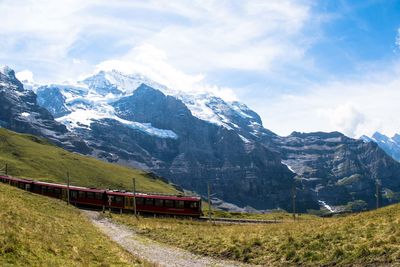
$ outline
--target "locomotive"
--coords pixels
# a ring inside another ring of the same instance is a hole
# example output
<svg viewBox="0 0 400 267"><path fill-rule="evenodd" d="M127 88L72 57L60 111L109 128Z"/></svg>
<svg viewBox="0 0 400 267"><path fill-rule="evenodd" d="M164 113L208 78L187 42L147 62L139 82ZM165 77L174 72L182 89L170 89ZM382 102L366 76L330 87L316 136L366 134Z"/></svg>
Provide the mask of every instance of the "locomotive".
<svg viewBox="0 0 400 267"><path fill-rule="evenodd" d="M68 191L69 193L69 202L75 205L103 209L103 212L105 209L134 212L134 204L136 201L136 211L143 214L160 214L178 216L200 217L202 213L200 197L139 193L104 189L90 188L75 186L69 186L62 184L51 183L0 175L0 182L6 183L24 190L43 195L68 201Z"/></svg>

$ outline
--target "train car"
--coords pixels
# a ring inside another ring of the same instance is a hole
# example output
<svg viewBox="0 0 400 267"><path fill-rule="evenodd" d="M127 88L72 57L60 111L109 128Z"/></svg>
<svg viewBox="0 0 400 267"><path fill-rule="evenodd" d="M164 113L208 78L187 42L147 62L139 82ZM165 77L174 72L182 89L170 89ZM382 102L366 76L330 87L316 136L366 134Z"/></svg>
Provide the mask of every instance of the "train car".
<svg viewBox="0 0 400 267"><path fill-rule="evenodd" d="M105 205L105 190L101 189L70 186L70 202L74 204L85 205L96 207L104 207Z"/></svg>
<svg viewBox="0 0 400 267"><path fill-rule="evenodd" d="M0 181L4 183L7 183L11 185L19 188L24 190L31 191L32 185L34 181L29 179L17 178L9 176L0 176Z"/></svg>
<svg viewBox="0 0 400 267"><path fill-rule="evenodd" d="M147 194L137 193L135 198L136 202L136 208L137 212L146 213L153 213L175 215L186 216L201 217L201 197L175 196L169 196L163 195ZM134 193L124 193L124 209L134 211Z"/></svg>
<svg viewBox="0 0 400 267"><path fill-rule="evenodd" d="M66 186L58 184L44 182L34 181L32 187L31 192L55 198L57 198L65 200L67 199L67 191Z"/></svg>
<svg viewBox="0 0 400 267"><path fill-rule="evenodd" d="M92 206L96 206L101 207L105 205L104 200L104 196L105 190L99 189L81 187L73 186L69 186L70 203L74 204ZM34 182L32 192L44 195L51 197L62 199L66 201L68 200L68 185L57 184L44 182Z"/></svg>
<svg viewBox="0 0 400 267"><path fill-rule="evenodd" d="M113 190L107 190L106 193L106 207L110 208L119 209L125 209L124 204L127 193Z"/></svg>
<svg viewBox="0 0 400 267"><path fill-rule="evenodd" d="M139 193L134 194L130 192L81 187L75 186L67 186L67 185L44 182L6 176L0 176L0 182L6 183L19 188L39 194L68 201L68 188L69 190L69 200L71 204L82 206L88 206L101 208L104 210L105 208L123 210L134 211L134 195L136 202L136 208L137 212L142 213L187 216L200 217L202 213L201 210L201 197L177 196Z"/></svg>

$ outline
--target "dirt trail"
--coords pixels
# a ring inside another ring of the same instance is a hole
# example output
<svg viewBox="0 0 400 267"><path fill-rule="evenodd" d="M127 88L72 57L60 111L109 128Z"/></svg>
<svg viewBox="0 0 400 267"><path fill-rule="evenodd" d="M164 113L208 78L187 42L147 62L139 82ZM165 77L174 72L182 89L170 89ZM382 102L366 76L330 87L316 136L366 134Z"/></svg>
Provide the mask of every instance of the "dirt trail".
<svg viewBox="0 0 400 267"><path fill-rule="evenodd" d="M251 266L244 264L232 261L228 261L202 256L196 255L190 252L163 244L157 242L139 235L125 226L112 222L110 219L99 216L99 212L84 210L83 213L105 234L135 256L160 266L176 267L181 266L189 267L212 266Z"/></svg>

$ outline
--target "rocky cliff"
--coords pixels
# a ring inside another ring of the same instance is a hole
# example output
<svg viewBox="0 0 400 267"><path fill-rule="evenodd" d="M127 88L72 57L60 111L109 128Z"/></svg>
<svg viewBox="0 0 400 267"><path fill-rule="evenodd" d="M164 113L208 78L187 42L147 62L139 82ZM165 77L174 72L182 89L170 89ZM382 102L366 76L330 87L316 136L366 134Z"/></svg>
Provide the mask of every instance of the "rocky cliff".
<svg viewBox="0 0 400 267"><path fill-rule="evenodd" d="M16 79L14 71L7 67L0 68L0 126L19 132L32 134L44 137L48 139L55 144L63 147L72 151L76 151L82 153L88 153L91 151L82 140L75 135L69 132L64 125L55 121L51 113L46 109L38 105L36 94L30 90L25 90L21 82Z"/></svg>
<svg viewBox="0 0 400 267"><path fill-rule="evenodd" d="M330 206L338 206L361 200L365 202L370 209L376 206L376 187L379 183L382 200L380 204L387 204L399 201L397 194L400 190L400 165L374 143L350 138L338 132L326 133L322 132L308 133L293 132L289 137L275 137L274 142L275 150L279 152L285 164L297 174L296 178L301 185L312 192L313 198Z"/></svg>

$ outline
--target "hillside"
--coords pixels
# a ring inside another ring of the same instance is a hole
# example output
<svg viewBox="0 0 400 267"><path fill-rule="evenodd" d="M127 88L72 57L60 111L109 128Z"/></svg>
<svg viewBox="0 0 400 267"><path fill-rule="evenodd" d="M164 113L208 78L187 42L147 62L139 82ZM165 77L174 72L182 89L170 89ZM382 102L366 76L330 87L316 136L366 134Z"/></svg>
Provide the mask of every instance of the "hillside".
<svg viewBox="0 0 400 267"><path fill-rule="evenodd" d="M128 266L141 264L128 253L104 236L75 208L67 205L61 201L33 194L4 184L0 184L0 240L0 266Z"/></svg>
<svg viewBox="0 0 400 267"><path fill-rule="evenodd" d="M186 249L194 253L216 257L231 259L264 266L285 266L296 265L307 266L346 265L367 266L400 264L400 205L396 204L374 211L334 218L322 218L307 216L295 222L284 219L283 223L263 225L236 225L212 224L205 222L178 221L170 219L148 219L136 220L126 215L117 215L113 218L121 223L134 228L136 232L161 242Z"/></svg>
<svg viewBox="0 0 400 267"><path fill-rule="evenodd" d="M144 191L168 193L177 193L178 191L171 185L166 183L162 180L153 178L142 171L104 162L96 159L69 152L53 145L44 139L29 135L19 134L0 127L0 169L7 163L8 165L8 174L13 176L33 178L39 180L66 183L66 173L69 172L71 184L81 186L120 189L128 189L132 188L132 178L135 177L138 191Z"/></svg>

